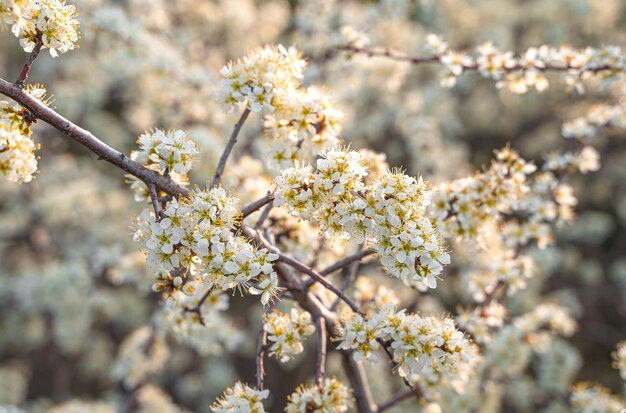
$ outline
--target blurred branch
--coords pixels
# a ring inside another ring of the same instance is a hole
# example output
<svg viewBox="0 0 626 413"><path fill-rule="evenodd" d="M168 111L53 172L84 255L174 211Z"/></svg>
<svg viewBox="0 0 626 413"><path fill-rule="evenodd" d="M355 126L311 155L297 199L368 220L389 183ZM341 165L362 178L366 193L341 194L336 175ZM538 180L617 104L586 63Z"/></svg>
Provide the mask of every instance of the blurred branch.
<svg viewBox="0 0 626 413"><path fill-rule="evenodd" d="M441 56L414 56L405 54L386 48L371 48L359 47L348 45L342 45L337 48L337 50L353 54L357 54L364 55L368 57L381 57L396 61L407 62L412 64L441 63ZM532 69L543 72L566 72L572 70L579 70L586 72L598 73L598 72L614 70L614 67L607 65L603 65L595 67L579 67L569 64L561 66L546 64L544 67L532 66ZM507 73L528 70L528 68L520 64L516 64L509 67L503 67L502 70ZM480 68L478 64L466 64L462 65L464 71L478 71Z"/></svg>
<svg viewBox="0 0 626 413"><path fill-rule="evenodd" d="M325 375L325 367L327 351L327 341L326 326L324 318L320 316L316 318L316 326L318 334L318 351L316 363L316 371L315 375L316 381L318 388L322 389L323 385L323 379Z"/></svg>
<svg viewBox="0 0 626 413"><path fill-rule="evenodd" d="M368 380L361 362L354 361L350 352L346 351L341 351L342 361L342 365L346 373L346 375L354 392L357 408L360 413L375 413L378 411L372 397L371 391Z"/></svg>

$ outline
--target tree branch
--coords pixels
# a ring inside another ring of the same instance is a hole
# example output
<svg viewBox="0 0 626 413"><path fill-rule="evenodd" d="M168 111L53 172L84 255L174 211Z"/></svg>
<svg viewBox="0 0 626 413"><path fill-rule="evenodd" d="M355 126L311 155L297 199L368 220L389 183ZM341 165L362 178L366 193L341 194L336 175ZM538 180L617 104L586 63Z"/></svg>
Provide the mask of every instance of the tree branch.
<svg viewBox="0 0 626 413"><path fill-rule="evenodd" d="M342 364L350 385L354 391L354 395L359 413L377 413L376 405L373 400L367 376L366 375L362 363L354 361L350 352L346 351L341 351L342 360Z"/></svg>
<svg viewBox="0 0 626 413"><path fill-rule="evenodd" d="M416 395L416 391L412 389L407 389L391 397L390 399L383 403L379 404L377 409L377 413L380 413L393 407L398 403L404 400Z"/></svg>
<svg viewBox="0 0 626 413"><path fill-rule="evenodd" d="M187 312L196 313L198 317L200 323L203 327L205 325L201 307L208 298L212 292L214 288L215 287L210 287L204 294L199 301L196 306L189 308L191 307L185 307L183 308L184 312Z"/></svg>
<svg viewBox="0 0 626 413"><path fill-rule="evenodd" d="M43 43L41 39L41 34L39 33L36 38L35 45L33 50L28 57L14 84L20 88L23 88L26 80L27 79L33 64L35 60L39 54L41 50Z"/></svg>
<svg viewBox="0 0 626 413"><path fill-rule="evenodd" d="M325 375L325 367L327 351L327 339L326 326L325 319L321 316L316 318L316 326L318 334L318 351L316 363L316 372L315 374L317 387L321 389L323 385L323 379Z"/></svg>
<svg viewBox="0 0 626 413"><path fill-rule="evenodd" d="M244 218L250 215L258 210L267 204L273 201L274 197L272 194L268 193L267 195L241 208L242 217Z"/></svg>
<svg viewBox="0 0 626 413"><path fill-rule="evenodd" d="M305 274L306 274L332 292L338 297L342 299L354 312L364 316L364 312L354 303L354 301L343 292L331 283L320 274L308 266L290 257L285 255L278 251L279 256L278 260Z"/></svg>
<svg viewBox="0 0 626 413"><path fill-rule="evenodd" d="M267 332L262 325L259 335L257 347L256 366L257 388L260 391L264 390L264 378L265 374L264 359L265 351L267 344Z"/></svg>
<svg viewBox="0 0 626 413"><path fill-rule="evenodd" d="M324 276L328 275L349 265L353 263L353 262L357 262L364 258L368 256L376 253L376 251L372 249L367 249L365 250L361 250L354 254L344 258L340 260L326 268L320 271L320 274Z"/></svg>
<svg viewBox="0 0 626 413"><path fill-rule="evenodd" d="M89 149L101 158L116 166L147 184L153 181L157 189L175 197L188 195L189 191L172 180L146 168L105 143L96 137L90 132L76 125L24 91L22 88L3 79L0 79L0 93L12 99L27 109L37 118L45 122Z"/></svg>
<svg viewBox="0 0 626 413"><path fill-rule="evenodd" d="M219 184L228 159L231 152L237 141L237 138L242 127L248 117L250 113L250 109L246 108L241 115L239 119L235 125L225 149L221 156L216 169L215 175L212 181L211 186L215 186Z"/></svg>

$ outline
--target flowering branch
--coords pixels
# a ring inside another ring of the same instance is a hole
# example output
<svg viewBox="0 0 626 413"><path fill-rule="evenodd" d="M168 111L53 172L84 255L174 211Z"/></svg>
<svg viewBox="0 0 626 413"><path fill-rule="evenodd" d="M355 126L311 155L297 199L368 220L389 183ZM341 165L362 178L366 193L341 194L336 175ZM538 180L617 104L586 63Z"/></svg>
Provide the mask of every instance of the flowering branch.
<svg viewBox="0 0 626 413"><path fill-rule="evenodd" d="M238 135L243 125L248 117L250 113L250 109L246 107L246 108L242 113L233 130L230 137L225 149L221 156L211 185L215 186L219 184L228 159L233 148L237 142Z"/></svg>
<svg viewBox="0 0 626 413"><path fill-rule="evenodd" d="M338 49L345 52L364 55L370 57L383 57L394 61L407 62L413 64L420 64L435 63L446 64L443 56L421 56L409 55L386 48L374 48L358 47L350 45L343 45L338 47ZM572 70L581 70L596 73L603 71L614 70L616 67L606 64L593 67L581 68L581 66L569 63L563 65L547 64L539 66L534 65L533 69L544 72L566 72ZM502 67L502 70L507 73L528 69L528 67L519 63L515 63ZM480 65L476 63L461 63L460 65L464 71L477 71L481 69Z"/></svg>
<svg viewBox="0 0 626 413"><path fill-rule="evenodd" d="M121 152L111 147L96 137L90 132L76 125L53 110L18 86L0 78L0 93L12 99L27 109L37 118L47 123L84 146L103 159L136 177L148 185L152 181L157 189L175 197L186 196L190 192L171 179L151 170L132 160Z"/></svg>
<svg viewBox="0 0 626 413"><path fill-rule="evenodd" d="M43 45L41 37L41 33L39 32L35 40L35 44L33 50L29 55L27 59L16 80L15 85L23 89L26 79L27 79L33 64L35 60L39 54Z"/></svg>

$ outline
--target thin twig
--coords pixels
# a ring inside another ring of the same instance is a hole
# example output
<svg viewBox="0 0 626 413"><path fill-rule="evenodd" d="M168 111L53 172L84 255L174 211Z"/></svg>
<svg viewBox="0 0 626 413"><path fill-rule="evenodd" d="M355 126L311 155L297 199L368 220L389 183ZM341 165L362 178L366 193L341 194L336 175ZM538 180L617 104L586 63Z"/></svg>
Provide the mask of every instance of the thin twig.
<svg viewBox="0 0 626 413"><path fill-rule="evenodd" d="M279 256L278 260L305 274L306 274L332 292L338 297L342 299L354 312L364 316L364 312L354 303L354 301L343 292L331 283L320 274L306 265L278 251Z"/></svg>
<svg viewBox="0 0 626 413"><path fill-rule="evenodd" d="M404 400L412 397L416 395L415 390L407 389L393 396L388 400L378 405L377 413L385 412L383 411L390 409L398 403Z"/></svg>
<svg viewBox="0 0 626 413"><path fill-rule="evenodd" d="M265 372L264 361L265 351L267 344L267 332L262 325L259 335L257 348L256 365L257 389L260 391L264 390L264 382Z"/></svg>
<svg viewBox="0 0 626 413"><path fill-rule="evenodd" d="M256 223L254 226L254 229L259 230L263 225L265 221L268 217L273 207L273 202L271 202L267 204Z"/></svg>
<svg viewBox="0 0 626 413"><path fill-rule="evenodd" d="M227 162L231 152L237 141L238 136L241 129L243 125L248 117L250 113L250 109L246 108L242 113L233 130L230 137L225 149L220 158L211 186L215 186L219 184Z"/></svg>
<svg viewBox="0 0 626 413"><path fill-rule="evenodd" d="M365 250L361 250L352 255L351 255L340 260L326 268L320 271L320 274L324 276L328 275L349 265L353 263L353 262L357 262L364 258L368 256L376 253L376 251L372 249L367 249Z"/></svg>
<svg viewBox="0 0 626 413"><path fill-rule="evenodd" d="M24 87L26 79L27 79L33 64L35 60L39 54L43 45L41 38L41 34L38 34L35 40L35 45L33 51L29 55L27 59L16 80L15 85L20 88Z"/></svg>
<svg viewBox="0 0 626 413"><path fill-rule="evenodd" d="M361 250L354 254L350 256L344 258L324 269L319 272L322 276L326 276L347 266L355 262L358 262L362 259L368 256L376 253L376 251L371 249L366 250ZM311 278L306 284L307 288L311 286L317 281Z"/></svg>
<svg viewBox="0 0 626 413"><path fill-rule="evenodd" d="M151 199L155 214L157 221L160 221L162 216L161 208L159 202L155 184L151 182L147 185L148 187L149 195Z"/></svg>
<svg viewBox="0 0 626 413"><path fill-rule="evenodd" d="M188 312L197 314L200 323L203 327L205 325L203 316L202 311L202 306L204 303L208 298L212 292L214 288L214 286L213 286L207 290L201 298L197 305L193 307L185 307L183 308L184 312Z"/></svg>
<svg viewBox="0 0 626 413"><path fill-rule="evenodd" d="M326 322L323 317L316 317L316 326L318 334L318 351L316 363L316 372L315 374L317 387L321 389L323 385L323 381L325 374L325 369L327 350L327 345Z"/></svg>
<svg viewBox="0 0 626 413"><path fill-rule="evenodd" d="M347 274L344 279L341 288L342 291L346 292L350 286L356 278L360 264L360 260L356 260L351 263L348 269ZM333 303L330 308L331 311L336 311L337 308L340 302L340 301L337 297ZM362 252L363 244L359 244L359 252Z"/></svg>
<svg viewBox="0 0 626 413"><path fill-rule="evenodd" d="M267 195L241 208L241 213L243 218L247 217L267 204L273 201L274 197L270 192Z"/></svg>

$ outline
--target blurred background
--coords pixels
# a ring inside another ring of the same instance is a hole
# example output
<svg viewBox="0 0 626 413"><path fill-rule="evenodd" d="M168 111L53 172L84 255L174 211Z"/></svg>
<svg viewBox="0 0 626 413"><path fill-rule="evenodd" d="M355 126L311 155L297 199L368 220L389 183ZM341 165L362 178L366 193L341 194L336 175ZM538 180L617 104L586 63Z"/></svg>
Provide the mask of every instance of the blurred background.
<svg viewBox="0 0 626 413"><path fill-rule="evenodd" d="M229 60L243 56L253 47L274 43L296 46L310 60L304 83L325 85L347 115L342 138L354 148L370 148L386 154L388 163L435 182L461 177L489 165L495 150L509 144L527 159L539 161L552 151L575 146L560 135L561 123L585 114L597 103L617 104L626 91L623 79L606 88L590 83L584 96L570 90L553 74L548 92L515 95L474 74L465 74L452 90L440 87L437 66L416 66L382 59L327 53L342 40L342 27L349 25L370 37L372 44L421 55L426 33L441 33L453 49L471 49L489 39L501 48L520 52L531 46L567 44L577 48L615 44L624 46L626 39L626 4L621 0L383 0L379 1L149 0L110 1L76 0L82 31L81 48L54 59L42 51L29 80L45 84L59 112L115 147L129 154L138 135L155 127L185 129L201 146L201 158L191 173L191 183L202 184L210 176L236 118L223 113L213 97L219 85L219 69ZM133 394L121 381L123 345L146 332L160 306L158 295L151 292L152 275L145 270L144 256L133 243L131 226L139 209L120 172L52 129L39 124L33 136L40 145L40 172L32 184L0 184L0 404L20 406L26 411L43 412L75 398L125 405ZM555 244L534 254L540 269L526 290L512 297L509 307L522 311L549 297L567 305L580 321L579 330L570 342L578 355L574 381L597 381L619 394L625 389L617 371L611 368L611 352L618 341L626 339L626 144L623 131L609 131L593 143L601 154L601 170L571 179L579 200L575 224L558 228ZM206 411L211 402L238 379L253 383L256 340L261 312L256 298L230 297L230 310L219 313L220 322L182 343L169 333L160 338L170 357L164 357L165 368L150 378L152 399L170 399L172 410ZM439 289L423 294L403 289L374 266L364 268L372 278L399 290L405 307L453 313L468 300L460 275L462 260L448 269ZM262 119L253 116L244 127L242 145L235 151L227 181L244 201L264 192L244 185L250 169L236 171L237 160L264 169L243 155L255 157L264 150ZM315 369L311 358L301 357L283 366L268 360L267 381L273 395L268 410L277 412L298 383L306 381ZM0 34L0 78L14 79L27 56L10 32ZM341 360L334 355L329 361L329 372L339 374ZM380 380L373 379L374 395L390 392ZM534 408L510 401L510 411L531 412ZM394 412L415 411L416 406L400 406ZM378 366L368 372L378 378Z"/></svg>

